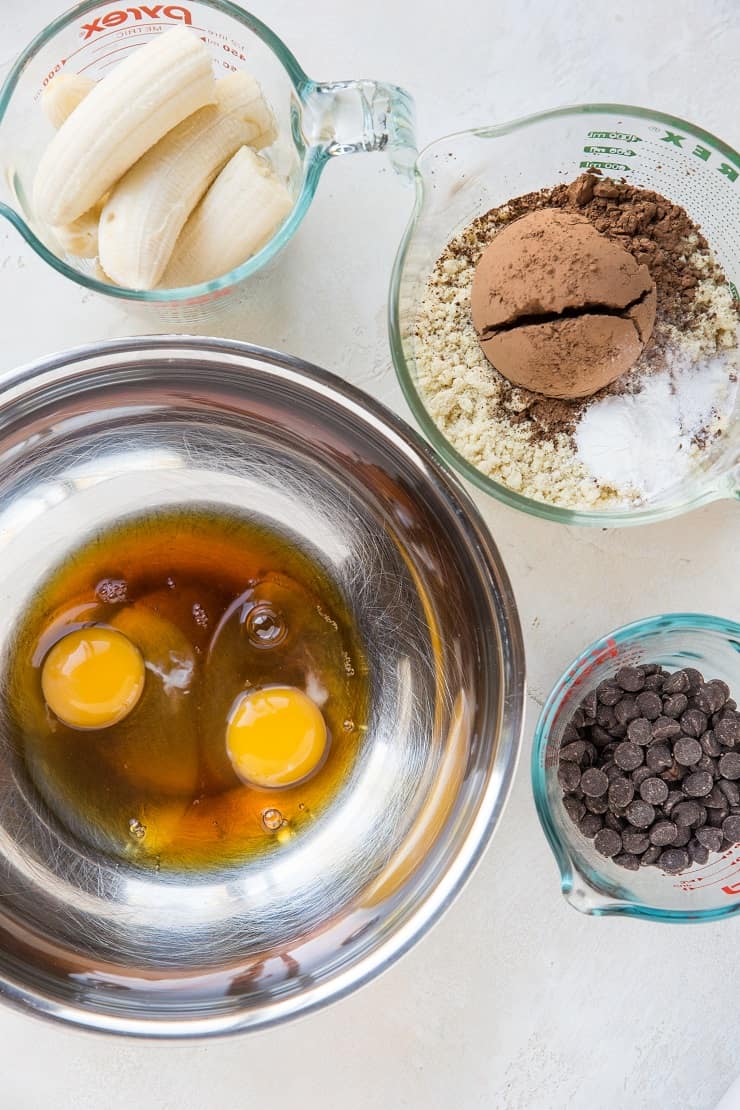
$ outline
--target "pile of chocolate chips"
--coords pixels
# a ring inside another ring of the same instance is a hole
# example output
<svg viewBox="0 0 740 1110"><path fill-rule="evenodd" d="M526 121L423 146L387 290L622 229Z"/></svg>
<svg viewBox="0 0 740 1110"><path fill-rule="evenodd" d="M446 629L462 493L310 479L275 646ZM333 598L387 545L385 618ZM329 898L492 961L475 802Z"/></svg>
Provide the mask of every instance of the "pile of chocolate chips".
<svg viewBox="0 0 740 1110"><path fill-rule="evenodd" d="M623 667L583 699L565 728L560 746L558 776L567 813L600 854L630 871L653 865L668 873L677 874L695 863L706 863L711 852L720 852L740 842L740 713L726 683L716 678L706 682L699 671L690 667L670 673L657 664Z"/></svg>

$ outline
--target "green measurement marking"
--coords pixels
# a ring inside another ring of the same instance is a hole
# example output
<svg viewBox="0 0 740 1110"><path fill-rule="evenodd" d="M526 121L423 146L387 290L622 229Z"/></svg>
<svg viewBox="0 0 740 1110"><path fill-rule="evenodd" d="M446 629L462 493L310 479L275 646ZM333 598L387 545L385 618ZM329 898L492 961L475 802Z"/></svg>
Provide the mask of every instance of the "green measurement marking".
<svg viewBox="0 0 740 1110"><path fill-rule="evenodd" d="M588 138L593 139L601 139L622 141L628 143L636 143L642 141L640 137L636 135L614 131L588 131Z"/></svg>
<svg viewBox="0 0 740 1110"><path fill-rule="evenodd" d="M618 171L628 172L632 172L632 167L627 164L599 161L592 159L579 162L579 168L586 169L591 168L595 168Z"/></svg>
<svg viewBox="0 0 740 1110"><path fill-rule="evenodd" d="M584 152L587 153L609 155L615 155L621 157L633 157L637 154L633 150L616 147L600 146L584 146Z"/></svg>

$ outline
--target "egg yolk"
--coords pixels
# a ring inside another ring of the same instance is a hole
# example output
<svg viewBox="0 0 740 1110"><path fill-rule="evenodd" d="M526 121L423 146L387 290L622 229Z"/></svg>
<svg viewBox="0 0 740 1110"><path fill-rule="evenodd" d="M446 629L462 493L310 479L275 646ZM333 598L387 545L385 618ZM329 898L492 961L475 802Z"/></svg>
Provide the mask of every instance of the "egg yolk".
<svg viewBox="0 0 740 1110"><path fill-rule="evenodd" d="M79 729L105 728L118 723L132 711L143 692L145 680L145 665L140 652L124 635L110 628L89 627L69 633L54 645L45 658L42 669L42 691L48 707L66 725Z"/></svg>
<svg viewBox="0 0 740 1110"><path fill-rule="evenodd" d="M226 747L234 769L239 777L250 784L266 788L278 788L294 785L309 776L320 764L326 751L327 731L323 716L314 702L301 690L286 686L274 686L243 693L234 705L227 726Z"/></svg>

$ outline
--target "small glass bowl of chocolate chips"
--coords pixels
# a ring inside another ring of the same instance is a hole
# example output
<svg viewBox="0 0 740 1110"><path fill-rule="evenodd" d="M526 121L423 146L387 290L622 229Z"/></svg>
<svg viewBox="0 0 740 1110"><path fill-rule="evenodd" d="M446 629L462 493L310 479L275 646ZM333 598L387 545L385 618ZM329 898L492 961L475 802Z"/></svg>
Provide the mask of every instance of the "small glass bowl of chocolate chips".
<svg viewBox="0 0 740 1110"><path fill-rule="evenodd" d="M538 814L560 869L563 895L579 911L598 915L619 914L673 921L713 920L740 910L740 623L698 614L671 614L641 620L617 630L587 648L562 676L545 704L535 731L532 766L533 788Z"/></svg>

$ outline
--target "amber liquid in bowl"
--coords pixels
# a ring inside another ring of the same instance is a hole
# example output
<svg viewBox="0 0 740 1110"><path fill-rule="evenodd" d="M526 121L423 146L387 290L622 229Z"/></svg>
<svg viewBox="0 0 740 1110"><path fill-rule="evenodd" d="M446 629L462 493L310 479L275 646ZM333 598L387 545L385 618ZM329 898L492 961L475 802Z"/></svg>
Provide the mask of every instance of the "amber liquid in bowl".
<svg viewBox="0 0 740 1110"><path fill-rule="evenodd" d="M236 864L257 853L274 850L307 827L339 792L351 772L367 721L369 684L365 658L349 607L321 566L287 539L257 523L209 508L132 519L82 545L45 583L22 618L5 670L5 708L18 757L24 761L30 780L57 821L86 846L149 868L201 869ZM71 631L93 624L118 629L138 647L146 666L144 692L130 715L111 727L82 730L68 727L46 706L41 685L42 664L52 646ZM273 685L295 686L319 705L328 730L327 752L319 769L302 783L280 789L257 788L238 778L225 747L227 722L236 698L245 691Z"/></svg>

